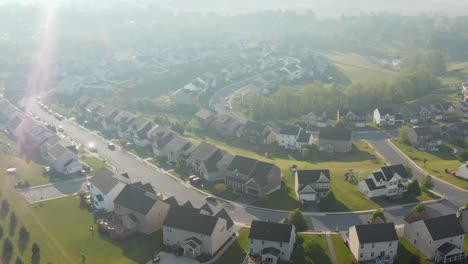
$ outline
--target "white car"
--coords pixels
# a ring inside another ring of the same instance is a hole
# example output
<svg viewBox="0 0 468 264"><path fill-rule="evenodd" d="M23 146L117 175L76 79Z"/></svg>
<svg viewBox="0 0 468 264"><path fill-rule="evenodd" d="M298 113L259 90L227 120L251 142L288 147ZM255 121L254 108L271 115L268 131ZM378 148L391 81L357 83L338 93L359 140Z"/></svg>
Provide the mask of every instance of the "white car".
<svg viewBox="0 0 468 264"><path fill-rule="evenodd" d="M96 152L97 150L96 146L95 146L94 142L90 142L88 145L88 149L93 152Z"/></svg>

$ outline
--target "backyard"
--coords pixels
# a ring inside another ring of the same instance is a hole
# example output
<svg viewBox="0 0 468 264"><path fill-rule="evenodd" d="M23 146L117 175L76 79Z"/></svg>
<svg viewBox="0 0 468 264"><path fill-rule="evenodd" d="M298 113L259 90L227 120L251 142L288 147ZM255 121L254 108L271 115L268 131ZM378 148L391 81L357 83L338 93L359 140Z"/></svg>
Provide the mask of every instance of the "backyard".
<svg viewBox="0 0 468 264"><path fill-rule="evenodd" d="M439 151L433 152L429 152L421 151L413 147L400 142L398 139L393 139L392 143L427 172L434 176L456 185L460 187L468 190L468 181L452 176L451 174L445 173L445 169L448 169L450 171L458 169L462 164L452 153L450 148L445 145L439 147Z"/></svg>

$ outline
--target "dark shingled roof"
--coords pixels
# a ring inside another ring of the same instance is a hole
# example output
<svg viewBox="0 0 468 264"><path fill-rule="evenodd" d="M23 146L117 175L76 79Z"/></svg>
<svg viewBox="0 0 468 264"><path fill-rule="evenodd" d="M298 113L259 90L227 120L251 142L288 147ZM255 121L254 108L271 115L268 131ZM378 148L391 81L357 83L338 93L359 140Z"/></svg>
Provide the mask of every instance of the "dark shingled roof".
<svg viewBox="0 0 468 264"><path fill-rule="evenodd" d="M292 224L284 224L278 223L253 220L251 224L250 234L249 235L249 239L254 239L271 241L288 243L290 240L292 229Z"/></svg>
<svg viewBox="0 0 468 264"><path fill-rule="evenodd" d="M255 167L251 173L250 176L254 178L257 183L261 187L268 183L268 179L267 177L269 173L275 165L274 164L261 161L258 161Z"/></svg>
<svg viewBox="0 0 468 264"><path fill-rule="evenodd" d="M301 129L299 126L287 125L281 126L279 134L288 135L294 135L294 136L298 135L298 134Z"/></svg>
<svg viewBox="0 0 468 264"><path fill-rule="evenodd" d="M206 168L209 173L215 172L219 170L218 169L217 165L219 161L223 158L223 156L226 152L223 151L219 149L217 149L211 156L209 159L204 162Z"/></svg>
<svg viewBox="0 0 468 264"><path fill-rule="evenodd" d="M103 193L106 194L110 192L118 183L118 181L113 178L114 172L113 172L106 167L103 167L88 181L92 184L97 188Z"/></svg>
<svg viewBox="0 0 468 264"><path fill-rule="evenodd" d="M213 212L211 208L208 204L209 203L206 203L199 209L205 211L211 214L213 214Z"/></svg>
<svg viewBox="0 0 468 264"><path fill-rule="evenodd" d="M193 208L193 206L191 202L190 201L189 199L187 202L182 205L182 206L186 207Z"/></svg>
<svg viewBox="0 0 468 264"><path fill-rule="evenodd" d="M366 179L364 180L369 189L370 190L374 190L381 189L385 188L385 185L384 185L377 187L376 185L372 179Z"/></svg>
<svg viewBox="0 0 468 264"><path fill-rule="evenodd" d="M231 228L234 224L233 220L232 219L224 208L223 208L214 216L216 217L224 219L227 221L227 229Z"/></svg>
<svg viewBox="0 0 468 264"><path fill-rule="evenodd" d="M219 219L218 217L211 216L200 214L199 209L189 207L181 206L171 206L168 214L164 222L164 226L183 230L205 235L211 235Z"/></svg>
<svg viewBox="0 0 468 264"><path fill-rule="evenodd" d="M297 142L302 143L309 143L310 139L312 135L311 133L304 130L301 130L297 139Z"/></svg>
<svg viewBox="0 0 468 264"><path fill-rule="evenodd" d="M258 160L254 159L238 155L237 154L229 165L227 169L228 171L232 171L237 170L241 174L246 175L250 175L250 173L253 169Z"/></svg>
<svg viewBox="0 0 468 264"><path fill-rule="evenodd" d="M374 243L390 241L398 241L398 237L393 223L384 223L382 224L371 224L357 225L355 226L359 242L362 243Z"/></svg>
<svg viewBox="0 0 468 264"><path fill-rule="evenodd" d="M320 128L319 139L333 140L348 141L352 140L351 139L351 131L345 128L344 128L325 127L327 128Z"/></svg>
<svg viewBox="0 0 468 264"><path fill-rule="evenodd" d="M265 248L261 250L261 253L262 255L267 254L273 255L278 257L279 256L281 251L278 249L271 247L267 247L269 248Z"/></svg>
<svg viewBox="0 0 468 264"><path fill-rule="evenodd" d="M191 155L196 159L203 161L205 161L211 157L211 156L217 149L215 146L206 142L201 142L193 151Z"/></svg>
<svg viewBox="0 0 468 264"><path fill-rule="evenodd" d="M119 194L114 200L114 204L118 204L129 209L140 213L146 215L155 204L158 200L151 196L147 194L145 190L141 188L130 185L126 185Z"/></svg>
<svg viewBox="0 0 468 264"><path fill-rule="evenodd" d="M303 188L309 184L315 183L319 180L321 175L325 176L329 181L330 179L330 171L327 169L323 170L297 170L297 175L299 186L298 185L298 190L302 190Z"/></svg>
<svg viewBox="0 0 468 264"><path fill-rule="evenodd" d="M437 252L438 251L444 255L448 255L451 252L456 249L460 250L462 250L453 244L448 242L443 243L441 246L437 248Z"/></svg>
<svg viewBox="0 0 468 264"><path fill-rule="evenodd" d="M378 182L386 180L385 177L382 172L374 172L373 174L376 181Z"/></svg>
<svg viewBox="0 0 468 264"><path fill-rule="evenodd" d="M446 216L434 217L423 221L425 224L433 240L438 240L447 238L455 236L459 236L464 234L463 228L457 218L455 214L445 215Z"/></svg>
<svg viewBox="0 0 468 264"><path fill-rule="evenodd" d="M381 169L384 175L387 180L388 181L392 179L395 173L399 175L403 178L405 178L409 179L410 177L410 176L402 164L398 164L394 165L383 167Z"/></svg>
<svg viewBox="0 0 468 264"><path fill-rule="evenodd" d="M171 196L169 197L164 200L163 201L168 204L173 205L179 205L175 197L173 196Z"/></svg>
<svg viewBox="0 0 468 264"><path fill-rule="evenodd" d="M248 130L255 131L263 132L263 131L266 127L266 126L262 124L257 122L247 121L244 128Z"/></svg>

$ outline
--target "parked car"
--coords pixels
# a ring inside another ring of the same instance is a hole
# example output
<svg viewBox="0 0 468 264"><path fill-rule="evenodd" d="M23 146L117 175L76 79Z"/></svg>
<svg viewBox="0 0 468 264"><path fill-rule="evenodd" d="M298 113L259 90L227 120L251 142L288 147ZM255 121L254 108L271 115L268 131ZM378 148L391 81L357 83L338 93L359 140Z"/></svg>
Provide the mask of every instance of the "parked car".
<svg viewBox="0 0 468 264"><path fill-rule="evenodd" d="M152 260L152 263L159 263L161 259L161 258L158 253Z"/></svg>
<svg viewBox="0 0 468 264"><path fill-rule="evenodd" d="M108 148L113 151L114 151L116 147L114 146L116 145L111 142L108 143Z"/></svg>
<svg viewBox="0 0 468 264"><path fill-rule="evenodd" d="M62 125L59 125L57 130L58 132L63 133L64 131L64 129Z"/></svg>
<svg viewBox="0 0 468 264"><path fill-rule="evenodd" d="M88 145L88 149L92 152L97 152L97 149L94 143L95 142L90 142Z"/></svg>

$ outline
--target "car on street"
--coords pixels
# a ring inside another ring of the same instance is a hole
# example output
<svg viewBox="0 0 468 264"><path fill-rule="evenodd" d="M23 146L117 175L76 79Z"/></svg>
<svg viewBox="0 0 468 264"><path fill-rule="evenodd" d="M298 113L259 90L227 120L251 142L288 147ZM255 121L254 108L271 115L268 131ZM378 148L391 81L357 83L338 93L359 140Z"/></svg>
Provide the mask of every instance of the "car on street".
<svg viewBox="0 0 468 264"><path fill-rule="evenodd" d="M209 202L216 202L216 198L212 196L208 196L204 198L206 199L205 200Z"/></svg>
<svg viewBox="0 0 468 264"><path fill-rule="evenodd" d="M94 143L95 142L91 142L89 143L88 144L88 150L90 150L92 152L97 152L97 149Z"/></svg>
<svg viewBox="0 0 468 264"><path fill-rule="evenodd" d="M108 144L108 149L112 150L112 151L116 149L114 148L116 148L114 143L110 142Z"/></svg>
<svg viewBox="0 0 468 264"><path fill-rule="evenodd" d="M57 130L58 132L63 133L64 131L64 129L62 125L59 125Z"/></svg>

